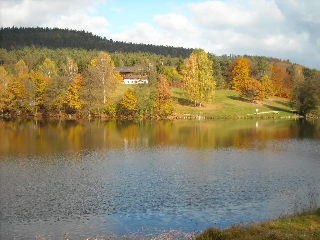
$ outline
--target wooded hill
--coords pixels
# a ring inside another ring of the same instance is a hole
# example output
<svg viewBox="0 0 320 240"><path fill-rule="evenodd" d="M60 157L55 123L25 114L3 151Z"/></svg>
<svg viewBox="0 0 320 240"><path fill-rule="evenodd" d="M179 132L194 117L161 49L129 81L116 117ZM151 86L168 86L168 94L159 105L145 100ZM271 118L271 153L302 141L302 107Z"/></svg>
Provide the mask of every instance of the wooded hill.
<svg viewBox="0 0 320 240"><path fill-rule="evenodd" d="M180 47L166 46L158 46L150 44L140 44L109 40L93 34L89 32L55 28L19 28L14 27L10 28L0 28L0 48L3 48L7 50L18 49L22 49L25 47L31 47L32 45L36 47L46 47L51 49L66 48L81 48L87 50L99 50L111 53L118 52L147 52L165 56L169 55L172 57L180 57L187 58L193 50Z"/></svg>

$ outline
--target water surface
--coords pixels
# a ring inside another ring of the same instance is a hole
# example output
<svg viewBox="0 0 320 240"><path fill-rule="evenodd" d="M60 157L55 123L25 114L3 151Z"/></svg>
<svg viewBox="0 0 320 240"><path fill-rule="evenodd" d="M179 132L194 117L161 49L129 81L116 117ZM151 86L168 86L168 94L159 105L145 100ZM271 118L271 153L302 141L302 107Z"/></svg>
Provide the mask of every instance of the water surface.
<svg viewBox="0 0 320 240"><path fill-rule="evenodd" d="M249 222L271 218L306 208L319 202L320 159L319 155L320 121L276 120L253 120L140 122L136 123L93 121L34 121L28 120L0 121L0 239L34 239L38 236L57 239L75 239L111 235L123 236L132 233L146 235L163 231L178 230L188 233L202 231L211 225L221 228L242 222Z"/></svg>

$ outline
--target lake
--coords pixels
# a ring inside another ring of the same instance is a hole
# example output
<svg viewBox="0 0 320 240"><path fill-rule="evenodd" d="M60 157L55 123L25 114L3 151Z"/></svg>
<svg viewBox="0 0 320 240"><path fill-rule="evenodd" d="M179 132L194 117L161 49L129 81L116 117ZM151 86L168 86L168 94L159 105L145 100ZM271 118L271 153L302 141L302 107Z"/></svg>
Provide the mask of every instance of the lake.
<svg viewBox="0 0 320 240"><path fill-rule="evenodd" d="M91 239L102 236L122 237L127 236L156 236L163 233L176 232L180 234L197 233L211 226L222 228L232 225L273 218L320 204L320 120L310 120L276 119L270 120L221 120L144 122L92 121L48 121L24 120L8 121L0 118L0 239L34 239L38 238L51 239Z"/></svg>

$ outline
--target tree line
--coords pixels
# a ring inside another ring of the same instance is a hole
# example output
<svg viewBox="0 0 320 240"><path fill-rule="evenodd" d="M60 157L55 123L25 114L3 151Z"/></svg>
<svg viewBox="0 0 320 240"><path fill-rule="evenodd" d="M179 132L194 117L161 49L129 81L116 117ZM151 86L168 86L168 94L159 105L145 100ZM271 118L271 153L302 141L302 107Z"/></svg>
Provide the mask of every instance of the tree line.
<svg viewBox="0 0 320 240"><path fill-rule="evenodd" d="M104 115L112 118L123 117L163 118L174 114L174 105L171 98L170 87L180 87L192 106L201 107L203 103L212 102L216 90L227 89L238 91L241 97L252 102L274 96L290 98L293 105L301 114L305 115L317 109L320 97L320 72L315 69L311 69L285 61L263 57L237 56L216 56L201 49L195 49L186 59L147 53L109 53L95 50L73 49L55 49L28 47L20 50L14 49L9 51L0 48L0 111L6 115L55 115L74 114L80 116ZM113 71L115 66L140 66L137 75L148 76L148 84L135 85L123 95L119 101L115 102L112 95L121 82L120 74Z"/></svg>
<svg viewBox="0 0 320 240"><path fill-rule="evenodd" d="M105 51L110 53L117 52L131 52L135 53L140 52L147 52L165 56L169 55L173 57L178 57L182 56L184 58L191 54L193 49L189 49L180 47L166 46L160 46L149 44L143 44L129 43L121 41L115 41L100 37L89 32L65 29L53 28L42 28L38 27L34 28L22 28L13 27L9 28L0 28L0 48L3 48L7 50L18 49L22 49L27 46L46 47L51 49L66 48L81 48L87 50L91 50L95 49L99 51Z"/></svg>

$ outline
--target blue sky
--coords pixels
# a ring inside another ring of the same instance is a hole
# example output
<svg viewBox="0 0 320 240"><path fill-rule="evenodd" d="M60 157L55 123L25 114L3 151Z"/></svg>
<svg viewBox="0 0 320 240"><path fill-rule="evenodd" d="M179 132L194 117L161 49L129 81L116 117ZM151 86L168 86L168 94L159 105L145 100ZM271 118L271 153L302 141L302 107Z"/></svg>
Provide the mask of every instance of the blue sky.
<svg viewBox="0 0 320 240"><path fill-rule="evenodd" d="M55 27L85 30L109 39L129 42L176 46L195 48L202 48L217 55L228 54L246 54L280 58L304 65L308 67L320 69L320 17L320 0L314 0L214 0L210 1L192 0L137 1L119 0L67 0L0 0L0 27L18 26L27 27Z"/></svg>

